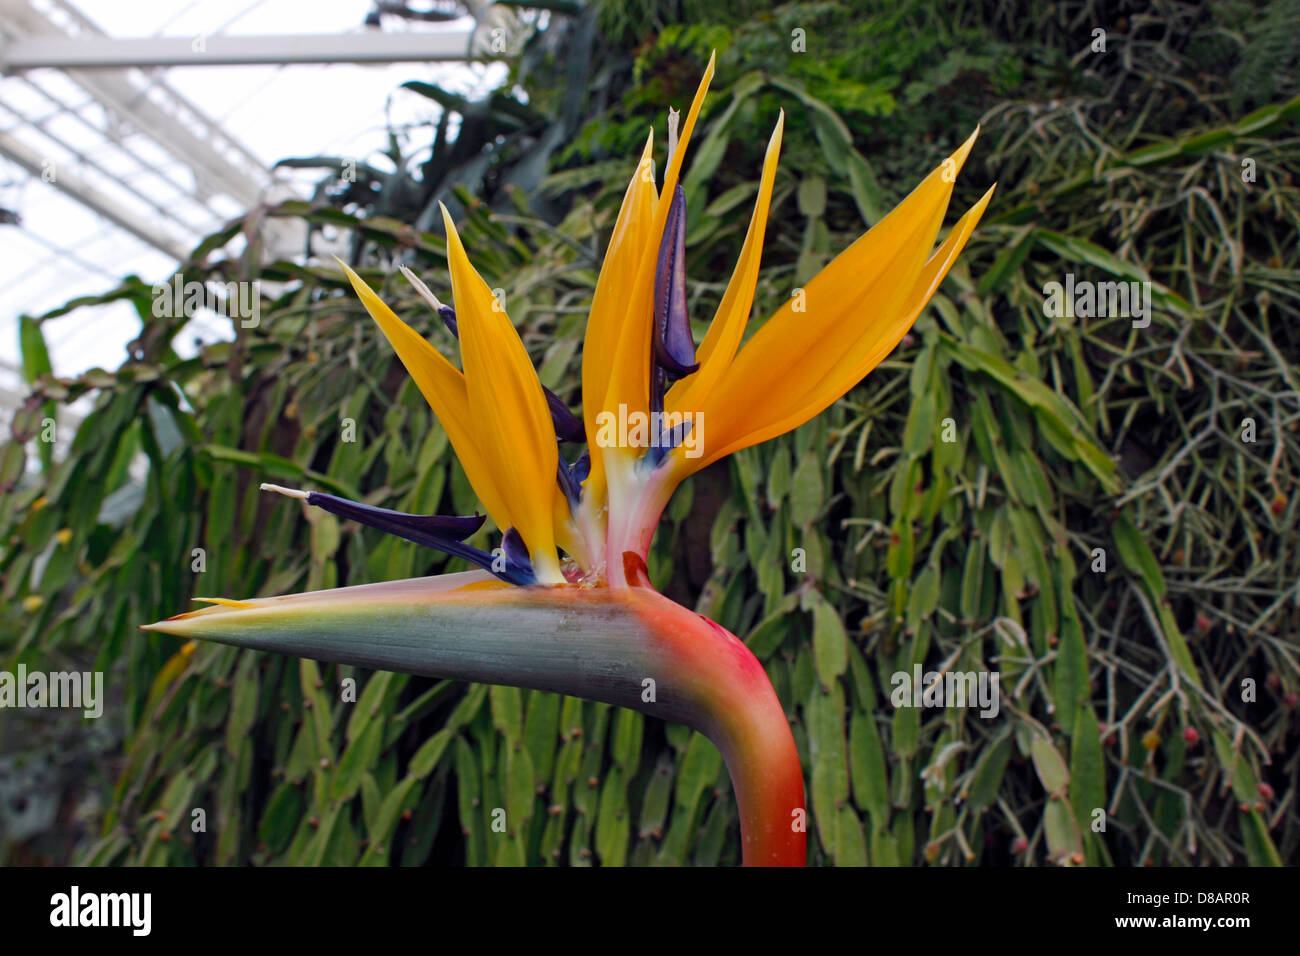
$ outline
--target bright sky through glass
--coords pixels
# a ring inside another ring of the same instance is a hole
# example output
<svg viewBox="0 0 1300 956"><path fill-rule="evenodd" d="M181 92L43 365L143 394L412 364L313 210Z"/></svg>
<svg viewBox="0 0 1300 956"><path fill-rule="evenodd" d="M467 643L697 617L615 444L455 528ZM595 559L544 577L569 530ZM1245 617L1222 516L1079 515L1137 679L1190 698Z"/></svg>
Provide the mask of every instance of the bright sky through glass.
<svg viewBox="0 0 1300 956"><path fill-rule="evenodd" d="M364 159L386 169L387 159L374 155L386 146L388 125L415 127L406 135L408 155L432 140L428 122L439 110L432 101L399 87L402 82L417 78L477 97L500 82L505 70L501 66L407 63L383 66L324 65L181 67L158 71L167 85L203 110L261 166L268 169L280 158L331 155ZM157 146L145 130L115 129L102 108L63 72L43 70L0 78L0 130L75 175L188 248L243 207L225 195L203 196L213 185L196 176L182 159ZM130 272L152 283L171 274L175 261L0 155L0 208L20 214L22 225L0 225L0 394L12 390L18 354L17 315L42 313L74 297L107 291ZM371 0L151 0L147 4L114 0L66 0L106 34L117 37L225 35L342 34L362 31ZM112 370L126 358L125 345L139 333L139 321L132 306L124 303L76 311L44 325L56 373L70 376L96 366ZM324 171L278 172L277 184L254 182L254 194L283 198L290 189L305 198ZM183 355L193 352L195 339L230 338L229 323L212 314L192 323L176 344ZM384 30L443 30L452 25L415 25L385 17ZM57 0L29 0L32 7L49 11Z"/></svg>

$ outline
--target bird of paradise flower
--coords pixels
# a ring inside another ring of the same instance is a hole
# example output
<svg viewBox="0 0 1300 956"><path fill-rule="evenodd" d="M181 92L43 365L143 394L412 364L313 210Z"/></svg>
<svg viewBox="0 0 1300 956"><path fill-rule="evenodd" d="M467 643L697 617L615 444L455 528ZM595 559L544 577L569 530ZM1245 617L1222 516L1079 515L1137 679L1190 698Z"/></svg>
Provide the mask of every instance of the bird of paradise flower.
<svg viewBox="0 0 1300 956"><path fill-rule="evenodd" d="M803 865L806 855L804 780L790 725L763 667L741 641L716 623L660 595L651 585L644 564L657 522L674 489L687 477L729 454L790 431L830 406L890 353L915 321L965 245L992 196L992 187L932 251L956 178L979 130L892 211L805 285L802 304L788 301L741 346L753 299L784 122L782 113L767 147L758 194L737 265L699 349L692 341L685 296L685 199L678 177L714 68L712 57L677 138L670 116L669 157L661 191L654 184L652 130L621 205L590 309L582 361L582 420L542 385L506 312L471 263L444 207L454 310L440 302L410 271L402 270L460 341L460 369L393 313L354 271L339 264L438 417L485 511L505 534L495 555L465 544L486 518L407 515L319 493L264 486L350 519L466 559L483 570L245 601L206 599L211 605L144 628L180 636L378 669L552 691L635 709L701 731L720 748L735 787L745 865ZM611 440L613 419L648 423L633 440ZM560 445L586 439L588 451L569 462Z"/></svg>

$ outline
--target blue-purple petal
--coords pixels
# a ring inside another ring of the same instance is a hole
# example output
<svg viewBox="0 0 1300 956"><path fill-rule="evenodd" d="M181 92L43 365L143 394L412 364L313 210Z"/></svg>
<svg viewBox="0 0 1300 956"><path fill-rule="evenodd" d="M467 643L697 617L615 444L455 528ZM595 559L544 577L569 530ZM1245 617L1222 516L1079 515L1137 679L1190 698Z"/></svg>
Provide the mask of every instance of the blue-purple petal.
<svg viewBox="0 0 1300 956"><path fill-rule="evenodd" d="M686 300L685 251L686 216L684 190L680 184L675 189L659 251L655 285L653 341L654 361L674 379L695 371L698 367L695 358L695 347L690 326Z"/></svg>
<svg viewBox="0 0 1300 956"><path fill-rule="evenodd" d="M531 568L531 561L528 549L518 530L512 527L504 534L502 544L507 561L517 566Z"/></svg>
<svg viewBox="0 0 1300 956"><path fill-rule="evenodd" d="M589 448L584 450L569 468L570 474L575 483L580 486L586 481L589 476L591 467L591 456Z"/></svg>
<svg viewBox="0 0 1300 956"><path fill-rule="evenodd" d="M585 430L583 422L573 414L564 402L548 388L543 387L544 392L558 441L576 442L585 440Z"/></svg>
<svg viewBox="0 0 1300 956"><path fill-rule="evenodd" d="M485 523L485 516L437 516L415 515L368 505L321 492L309 492L306 499L308 504L322 509L341 518L354 521L387 533L464 559L510 583L522 585L534 583L535 579L530 563L525 561L523 567L509 564L503 572L494 566L494 556L480 549L463 543L464 539L475 533Z"/></svg>
<svg viewBox="0 0 1300 956"><path fill-rule="evenodd" d="M580 504L581 496L581 480L576 480L572 469L566 463L561 456L557 463L557 484L564 493L568 502L571 511L576 511Z"/></svg>
<svg viewBox="0 0 1300 956"><path fill-rule="evenodd" d="M651 469L659 465L671 450L682 444L692 429L694 422L687 420L671 428L662 430L645 454L644 461Z"/></svg>
<svg viewBox="0 0 1300 956"><path fill-rule="evenodd" d="M445 325L453 337L458 339L458 328L455 310L450 306L443 304L437 310L439 315L443 320Z"/></svg>
<svg viewBox="0 0 1300 956"><path fill-rule="evenodd" d="M338 516L374 527L419 543L435 540L460 542L477 532L486 520L483 515L459 516L415 515L369 505L319 492L309 492L307 500L309 504L323 509Z"/></svg>

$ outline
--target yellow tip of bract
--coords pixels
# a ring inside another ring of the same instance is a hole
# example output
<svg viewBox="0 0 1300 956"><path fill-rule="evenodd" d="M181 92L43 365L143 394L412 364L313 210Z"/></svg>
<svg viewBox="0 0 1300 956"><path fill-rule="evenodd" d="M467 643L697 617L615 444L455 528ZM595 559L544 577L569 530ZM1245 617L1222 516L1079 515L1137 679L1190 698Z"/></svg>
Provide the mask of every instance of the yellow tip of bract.
<svg viewBox="0 0 1300 956"><path fill-rule="evenodd" d="M955 179L956 174L962 167L981 131L981 126L977 124L976 128L952 156L941 165L940 170L951 163L951 179Z"/></svg>
<svg viewBox="0 0 1300 956"><path fill-rule="evenodd" d="M515 586L507 582L495 579L491 580L479 581L464 585L456 589L456 591L464 592L479 591L491 591L509 589Z"/></svg>
<svg viewBox="0 0 1300 956"><path fill-rule="evenodd" d="M482 434L480 448L509 503L513 524L525 541L539 583L563 583L555 542L555 503L558 456L555 434L544 392L525 348L502 303L472 267L448 210L440 204L447 233L447 247L468 400Z"/></svg>

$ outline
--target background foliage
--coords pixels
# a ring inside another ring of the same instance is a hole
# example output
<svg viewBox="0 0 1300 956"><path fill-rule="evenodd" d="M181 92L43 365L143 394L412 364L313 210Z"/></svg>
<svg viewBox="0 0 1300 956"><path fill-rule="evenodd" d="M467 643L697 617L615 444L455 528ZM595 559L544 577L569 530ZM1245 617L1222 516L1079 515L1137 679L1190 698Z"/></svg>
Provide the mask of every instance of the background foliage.
<svg viewBox="0 0 1300 956"><path fill-rule="evenodd" d="M450 338L395 271L405 261L437 292L448 288L442 236L429 231L437 199L453 200L473 262L500 288L547 384L575 405L584 316L622 190L649 125L688 101L711 48L720 63L686 175L691 314L711 316L739 249L770 126L784 106L786 130L753 326L873 222L982 121L953 205L964 209L995 179L1000 189L970 247L901 348L835 408L791 435L721 462L681 489L655 539L649 569L658 586L742 636L767 666L805 756L816 864L1263 864L1297 860L1297 635L1300 625L1297 177L1296 3L714 3L639 0L557 8L544 29L530 29L505 90L478 104L412 83L447 110L432 152L410 154L395 130L389 174L359 163L356 183L328 175L314 200L255 210L197 246L184 277L262 282L262 324L184 361L171 348L187 320L153 318L150 285L133 276L104 296L21 322L24 363L34 394L0 451L0 667L104 669L111 702L98 723L45 711L6 715L0 727L0 860L165 864L703 864L739 861L735 805L718 752L703 738L630 712L541 693L438 682L142 636L134 626L187 609L191 595L264 595L460 569L459 562L257 493L263 479L329 489L407 511L471 513L477 504L439 426L328 260L261 262L260 235L273 218L307 223L310 252L325 237L351 235L353 260L398 310L450 354ZM128 363L67 381L50 376L41 324L69 310L120 298L137 306L143 326ZM889 675L917 664L1002 673L1002 714L891 708ZM1147 329L1118 318L1045 318L1041 287L1064 277L1151 280L1156 308ZM84 396L94 410L63 447L35 441L43 417ZM302 157L295 164L338 169L343 157ZM494 807L508 809L509 834L489 830ZM339 700L345 677L361 686L357 703ZM207 832L191 832L193 808L206 810ZM807 53L791 52L793 30L805 30ZM1095 27L1107 30L1106 52L1091 50ZM805 550L807 572L790 570L794 548ZM959 441L936 440L949 417Z"/></svg>

